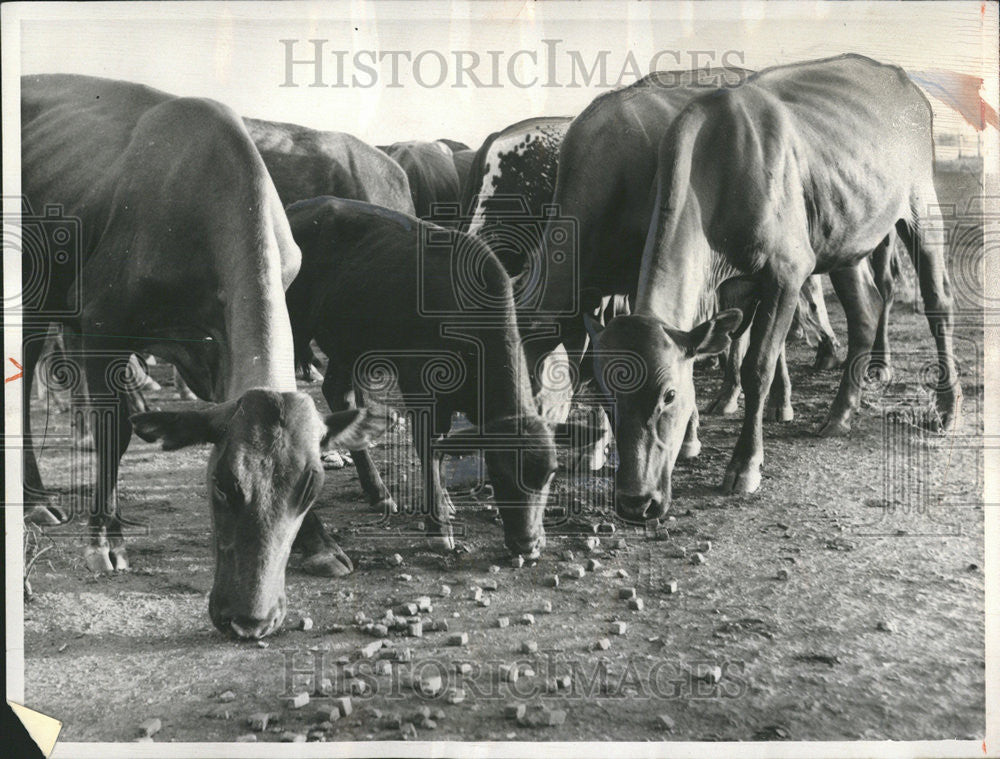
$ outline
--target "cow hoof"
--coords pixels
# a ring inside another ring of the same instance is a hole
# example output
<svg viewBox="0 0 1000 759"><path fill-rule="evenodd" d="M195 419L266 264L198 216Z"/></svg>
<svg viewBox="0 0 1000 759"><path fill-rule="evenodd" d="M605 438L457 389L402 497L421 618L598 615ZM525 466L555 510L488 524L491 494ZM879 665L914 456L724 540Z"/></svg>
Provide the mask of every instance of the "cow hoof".
<svg viewBox="0 0 1000 759"><path fill-rule="evenodd" d="M340 453L336 451L327 451L322 454L321 459L324 469L331 470L342 469L345 465L344 459Z"/></svg>
<svg viewBox="0 0 1000 759"><path fill-rule="evenodd" d="M892 369L888 364L881 362L871 361L865 371L865 381L871 384L886 386L891 382L892 376Z"/></svg>
<svg viewBox="0 0 1000 759"><path fill-rule="evenodd" d="M785 406L773 406L771 409L771 414L775 422L786 423L793 421L794 417L794 412L791 405Z"/></svg>
<svg viewBox="0 0 1000 759"><path fill-rule="evenodd" d="M828 418L818 431L818 435L822 437L839 437L846 436L851 431L851 425L849 419L838 419Z"/></svg>
<svg viewBox="0 0 1000 759"><path fill-rule="evenodd" d="M746 470L739 472L733 470L727 471L721 488L723 493L732 494L747 494L756 492L759 488L761 483L761 475L758 467L753 467Z"/></svg>
<svg viewBox="0 0 1000 759"><path fill-rule="evenodd" d="M835 354L825 354L821 356L818 355L813 365L813 371L827 371L839 369L842 364Z"/></svg>
<svg viewBox="0 0 1000 759"><path fill-rule="evenodd" d="M130 567L125 545L113 547L109 552L109 557L113 566L116 571L124 572L129 571Z"/></svg>
<svg viewBox="0 0 1000 759"><path fill-rule="evenodd" d="M385 514L394 514L399 513L399 508L393 498L388 496L379 500L372 502L371 507L373 512Z"/></svg>
<svg viewBox="0 0 1000 759"><path fill-rule="evenodd" d="M961 413L962 396L961 389L956 387L945 391L938 394L937 403L937 409L940 420L940 428L942 432L953 432L957 427L960 421Z"/></svg>
<svg viewBox="0 0 1000 759"><path fill-rule="evenodd" d="M735 414L738 410L738 394L734 396L728 394L722 394L708 406L705 412L707 415L718 416Z"/></svg>
<svg viewBox="0 0 1000 759"><path fill-rule="evenodd" d="M453 536L447 535L428 536L428 542L431 548L446 552L454 551L456 545Z"/></svg>
<svg viewBox="0 0 1000 759"><path fill-rule="evenodd" d="M311 555L303 560L301 566L303 571L314 576L333 577L341 577L350 574L353 570L352 562L341 552L329 550Z"/></svg>
<svg viewBox="0 0 1000 759"><path fill-rule="evenodd" d="M198 396L190 390L186 388L177 392L178 399L183 400L198 400Z"/></svg>
<svg viewBox="0 0 1000 759"><path fill-rule="evenodd" d="M99 547L89 546L85 551L84 556L87 568L92 574L109 574L113 572L114 568L109 555L109 551L107 547Z"/></svg>
<svg viewBox="0 0 1000 759"><path fill-rule="evenodd" d="M430 527L435 532L428 532L427 538L431 547L447 552L454 551L456 546L451 526L448 524L441 524Z"/></svg>
<svg viewBox="0 0 1000 759"><path fill-rule="evenodd" d="M692 442L684 442L680 449L679 456L683 459L694 459L699 455L702 447L699 439Z"/></svg>

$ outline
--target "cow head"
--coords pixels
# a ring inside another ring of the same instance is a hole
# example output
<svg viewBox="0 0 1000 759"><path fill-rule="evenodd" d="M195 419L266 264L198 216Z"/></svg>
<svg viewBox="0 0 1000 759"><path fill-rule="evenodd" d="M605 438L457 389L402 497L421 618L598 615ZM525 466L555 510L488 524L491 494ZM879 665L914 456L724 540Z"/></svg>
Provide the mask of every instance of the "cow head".
<svg viewBox="0 0 1000 759"><path fill-rule="evenodd" d="M506 547L511 553L536 558L545 546L543 519L550 489L558 465L556 444L570 446L585 445L597 432L588 425L572 422L553 424L535 415L525 415L495 419L487 422L482 432L473 429L452 433L448 436L453 451L461 447L463 438L484 436L488 444L484 447L483 456L502 520Z"/></svg>
<svg viewBox="0 0 1000 759"><path fill-rule="evenodd" d="M173 450L196 444L211 443L213 447L208 464L208 489L211 506L216 567L208 614L218 629L246 638L261 638L273 632L285 618L286 604L284 588L285 570L293 540L323 484L324 472L320 459L321 446L330 440L354 448L364 447L379 430L379 422L362 411L348 411L321 419L311 398L303 393L252 389L236 400L191 411L140 413L131 418L134 430L144 441L161 441L163 450Z"/></svg>
<svg viewBox="0 0 1000 759"><path fill-rule="evenodd" d="M616 512L625 520L636 522L663 517L668 510L671 496L671 475L695 405L693 366L696 357L726 351L730 342L729 334L739 326L743 316L738 309L729 309L689 331L673 329L655 317L644 315L628 315L615 318L602 330L592 321L587 322L594 341L595 374L615 413L615 433L619 462L616 474Z"/></svg>

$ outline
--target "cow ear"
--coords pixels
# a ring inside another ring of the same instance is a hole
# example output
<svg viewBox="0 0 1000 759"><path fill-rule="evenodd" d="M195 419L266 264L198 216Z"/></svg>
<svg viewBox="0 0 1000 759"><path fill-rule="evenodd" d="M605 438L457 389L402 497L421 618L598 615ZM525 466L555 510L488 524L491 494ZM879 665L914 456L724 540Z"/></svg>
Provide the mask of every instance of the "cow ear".
<svg viewBox="0 0 1000 759"><path fill-rule="evenodd" d="M328 415L325 420L327 431L320 443L321 450L335 444L351 450L363 450L374 440L380 437L386 429L387 423L384 413L375 413L368 409L352 409Z"/></svg>
<svg viewBox="0 0 1000 759"><path fill-rule="evenodd" d="M606 430L603 413L598 420L589 419L585 422L565 422L552 425L553 436L557 445L572 450L580 450L590 447L603 438Z"/></svg>
<svg viewBox="0 0 1000 759"><path fill-rule="evenodd" d="M203 409L193 411L165 412L160 411L139 413L130 417L134 433L147 442L161 441L162 450L169 451L180 449L188 446L208 443L215 444L221 440L235 407L233 402L222 404L216 404Z"/></svg>
<svg viewBox="0 0 1000 759"><path fill-rule="evenodd" d="M688 357L693 358L701 356L713 355L728 350L730 343L730 333L736 331L743 319L743 315L740 309L734 308L719 313L711 319L698 325L688 332L664 327L665 332L679 345L684 348Z"/></svg>

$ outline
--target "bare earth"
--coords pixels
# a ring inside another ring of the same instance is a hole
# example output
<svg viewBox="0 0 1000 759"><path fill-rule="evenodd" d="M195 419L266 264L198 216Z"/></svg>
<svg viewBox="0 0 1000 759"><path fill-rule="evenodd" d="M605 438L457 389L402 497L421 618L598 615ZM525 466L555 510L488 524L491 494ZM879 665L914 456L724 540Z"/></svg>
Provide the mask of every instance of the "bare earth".
<svg viewBox="0 0 1000 759"><path fill-rule="evenodd" d="M204 472L207 448L165 454L135 438L122 463L121 490L125 516L150 526L128 531L132 572L111 577L89 577L82 561L81 520L49 532L57 541L30 576L36 597L25 608L26 703L65 722L62 741L129 741L148 717L163 721L156 741L231 741L248 732L247 715L269 711L273 723L257 740L280 740L283 732L306 733L330 712L331 700L314 692L315 668L339 690L351 691L339 656L353 664L371 639L354 625L357 611L378 619L385 609L427 595L434 609L422 617L447 621L450 632L391 633L392 650L410 648L413 662L393 664L393 675L375 675L369 662L356 673L374 690L353 697L354 712L323 732L326 740L399 739L391 714L410 722L422 704L444 715L415 733L424 740L720 740L981 739L984 729L982 369L982 311L967 309L957 317L956 341L965 399L963 423L954 437L930 436L899 420L930 404L921 369L935 358L925 319L908 305L896 304L891 325L895 373L891 385L871 388L847 439L822 439L814 435L836 390L840 372L812 372L813 350L797 339L789 342L796 420L766 425L764 483L753 497L723 497L717 493L740 420L702 416L702 455L678 466L667 539L618 522L595 504L610 486L610 469L583 483L559 479L560 502L570 507L571 521L551 528L548 548L538 565L512 569L491 511L466 493L454 496L469 552L437 553L413 532L420 516L396 515L381 523L367 508L352 468L328 473L320 512L356 565L354 575L332 581L298 572L294 555L287 576L289 618L267 648L226 639L212 627L206 612L213 571ZM562 726L530 727L505 718L504 707L518 700L567 712ZM464 703L419 694L407 683L406 671L464 682ZM67 456L52 449L41 455L42 474L50 488L68 490ZM408 458L407 434L393 431L376 449L376 460ZM576 528L614 521L618 530L592 551ZM715 370L696 374L701 408L720 386ZM167 387L149 400L165 409L177 406L162 365L153 374ZM491 579L499 583L486 608L472 599L471 587ZM51 414L46 433L51 440L67 434L68 414ZM281 697L304 690L314 693L308 706L290 710ZM500 683L500 666L521 662L521 680ZM576 580L563 574L595 557L601 566ZM634 612L618 594L633 587L646 606ZM829 304L838 334L846 336L842 312L832 297ZM546 682L570 673L572 687L546 692ZM468 632L466 647L448 646L449 634ZM698 677L715 665L722 669L718 684ZM39 404L34 423L39 439L46 422ZM460 676L454 666L463 660L479 670ZM520 653L523 641L537 641L538 653ZM294 629L305 615L315 622L310 631ZM689 559L704 541L703 565ZM624 635L611 634L616 621L628 623ZM534 614L534 626L518 624L524 612ZM405 559L398 568L387 561L396 552ZM305 386L322 405L319 386ZM545 583L559 573L559 588Z"/></svg>

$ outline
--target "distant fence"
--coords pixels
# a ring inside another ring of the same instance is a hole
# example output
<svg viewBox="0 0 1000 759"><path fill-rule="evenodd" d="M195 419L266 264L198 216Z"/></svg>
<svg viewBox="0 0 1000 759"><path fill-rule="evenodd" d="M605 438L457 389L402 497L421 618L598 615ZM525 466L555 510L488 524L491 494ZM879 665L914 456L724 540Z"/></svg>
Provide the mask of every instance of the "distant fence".
<svg viewBox="0 0 1000 759"><path fill-rule="evenodd" d="M934 140L936 161L940 162L973 159L982 158L982 134L968 135L957 133L935 134Z"/></svg>

